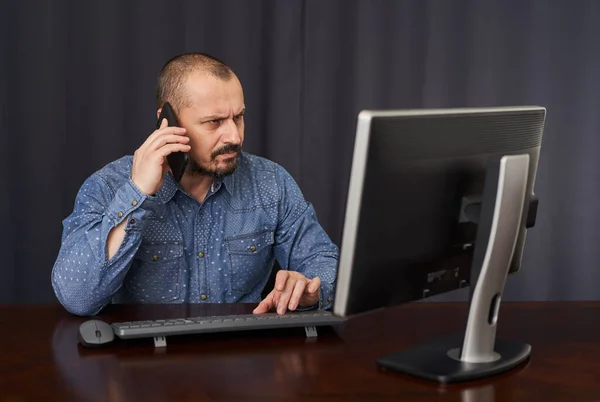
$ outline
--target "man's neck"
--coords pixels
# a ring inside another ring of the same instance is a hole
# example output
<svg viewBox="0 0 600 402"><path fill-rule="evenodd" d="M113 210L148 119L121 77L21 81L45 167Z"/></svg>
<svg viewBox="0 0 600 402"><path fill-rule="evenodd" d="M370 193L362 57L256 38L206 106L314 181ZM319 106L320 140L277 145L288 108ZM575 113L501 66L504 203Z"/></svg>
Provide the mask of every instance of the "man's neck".
<svg viewBox="0 0 600 402"><path fill-rule="evenodd" d="M185 191L193 197L200 203L203 202L214 180L212 177L207 176L198 174L192 175L186 172L183 176L181 180L180 185L183 189Z"/></svg>

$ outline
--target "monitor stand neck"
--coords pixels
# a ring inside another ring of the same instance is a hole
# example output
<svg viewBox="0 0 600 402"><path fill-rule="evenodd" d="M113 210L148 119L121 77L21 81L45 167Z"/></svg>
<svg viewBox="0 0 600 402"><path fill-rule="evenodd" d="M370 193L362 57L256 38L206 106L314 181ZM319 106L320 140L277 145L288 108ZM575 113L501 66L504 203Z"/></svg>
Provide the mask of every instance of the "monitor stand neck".
<svg viewBox="0 0 600 402"><path fill-rule="evenodd" d="M522 343L496 340L496 331L501 298L519 234L522 229L523 208L526 198L529 161L529 154L505 156L488 168L479 220L472 272L472 283L469 312L466 328L464 333L415 346L379 359L378 364L384 368L402 372L441 382L450 382L470 380L489 376L510 370L527 359L530 353L530 346Z"/></svg>
<svg viewBox="0 0 600 402"><path fill-rule="evenodd" d="M529 156L525 155L504 156L498 164L491 165L487 172L479 228L477 235L472 274L475 286L471 287L469 313L464 340L460 356L461 361L473 363L490 362L497 360L501 357L494 351L498 314L501 298L521 227L527 185Z"/></svg>

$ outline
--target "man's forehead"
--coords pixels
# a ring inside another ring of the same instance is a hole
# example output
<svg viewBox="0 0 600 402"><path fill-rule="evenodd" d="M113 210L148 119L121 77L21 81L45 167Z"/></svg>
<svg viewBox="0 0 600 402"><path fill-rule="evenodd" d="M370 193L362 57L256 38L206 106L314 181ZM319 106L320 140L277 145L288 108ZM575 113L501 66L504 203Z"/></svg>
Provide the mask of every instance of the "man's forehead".
<svg viewBox="0 0 600 402"><path fill-rule="evenodd" d="M205 103L222 103L220 102L230 103L235 101L243 103L243 90L238 80L233 78L228 80L224 80L213 77L200 77L189 79L183 89L189 99L193 103L199 103L199 105Z"/></svg>
<svg viewBox="0 0 600 402"><path fill-rule="evenodd" d="M217 115L228 116L231 114L237 114L245 110L245 106L243 99L239 100L221 97L214 97L201 102L197 99L191 101L189 105L195 114L206 115Z"/></svg>
<svg viewBox="0 0 600 402"><path fill-rule="evenodd" d="M225 88L235 88L241 90L241 84L238 78L234 75L225 79L217 77L206 72L196 72L188 74L188 75L184 82L184 87L190 89L198 91L203 89L212 90L217 90Z"/></svg>

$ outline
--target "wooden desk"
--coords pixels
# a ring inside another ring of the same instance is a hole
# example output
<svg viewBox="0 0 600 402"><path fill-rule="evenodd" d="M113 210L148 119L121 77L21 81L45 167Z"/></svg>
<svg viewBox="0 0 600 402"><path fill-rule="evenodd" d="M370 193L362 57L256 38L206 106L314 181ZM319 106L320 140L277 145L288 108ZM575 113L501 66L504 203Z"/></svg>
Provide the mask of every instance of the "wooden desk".
<svg viewBox="0 0 600 402"><path fill-rule="evenodd" d="M225 400L230 401L377 401L600 401L600 302L573 303L504 303L500 312L499 336L525 341L532 345L531 360L516 371L489 380L443 386L376 368L375 359L390 352L462 327L466 313L466 305L449 303L414 303L354 318L338 328L321 331L318 340L309 341L301 330L214 334L168 338L167 349L155 349L150 339L119 341L102 350L82 349L77 343L78 325L86 319L72 316L58 306L5 306L0 309L0 400L15 401L29 400L146 401L164 400L177 401ZM107 321L161 318L251 312L253 305L165 305L161 306L109 306L100 316Z"/></svg>

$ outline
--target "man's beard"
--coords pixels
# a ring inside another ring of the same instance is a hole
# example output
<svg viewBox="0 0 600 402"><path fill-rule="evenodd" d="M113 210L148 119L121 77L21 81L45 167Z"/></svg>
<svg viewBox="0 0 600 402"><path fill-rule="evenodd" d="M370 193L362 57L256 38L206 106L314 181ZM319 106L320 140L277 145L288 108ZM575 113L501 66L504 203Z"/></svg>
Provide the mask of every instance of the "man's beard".
<svg viewBox="0 0 600 402"><path fill-rule="evenodd" d="M191 157L188 164L187 171L192 175L201 175L210 177L216 179L232 174L237 168L239 152L241 152L241 146L237 145L229 144L213 152L209 163L201 165ZM226 167L219 167L216 160L217 156L231 153L237 153L233 158L225 159Z"/></svg>

